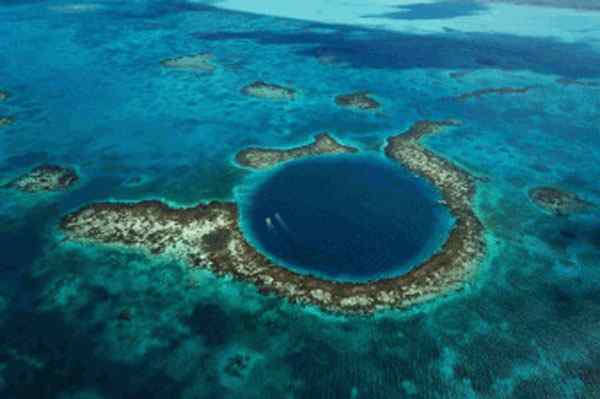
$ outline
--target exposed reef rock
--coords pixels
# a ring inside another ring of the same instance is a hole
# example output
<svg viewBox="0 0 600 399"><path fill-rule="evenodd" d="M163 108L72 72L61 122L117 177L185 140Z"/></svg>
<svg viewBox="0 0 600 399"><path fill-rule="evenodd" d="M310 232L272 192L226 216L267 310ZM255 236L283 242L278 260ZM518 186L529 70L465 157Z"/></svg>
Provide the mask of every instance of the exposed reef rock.
<svg viewBox="0 0 600 399"><path fill-rule="evenodd" d="M0 116L0 128L5 127L15 122L15 118L11 116Z"/></svg>
<svg viewBox="0 0 600 399"><path fill-rule="evenodd" d="M262 81L256 81L242 88L241 92L246 95L260 98L264 98L278 100L293 100L295 96L295 90L287 87L281 86L274 84L267 83Z"/></svg>
<svg viewBox="0 0 600 399"><path fill-rule="evenodd" d="M357 148L340 144L332 137L327 133L322 133L315 136L314 142L303 146L286 149L248 148L241 151L236 155L236 162L240 165L247 167L258 169L267 168L283 162L303 157L314 156L326 154L353 153L358 152Z"/></svg>
<svg viewBox="0 0 600 399"><path fill-rule="evenodd" d="M537 87L531 86L528 87L517 88L513 87L489 88L479 90L462 94L455 98L461 101L465 101L474 98L478 98L483 96L495 94L497 95L520 94L524 94Z"/></svg>
<svg viewBox="0 0 600 399"><path fill-rule="evenodd" d="M211 61L213 58L212 54L206 53L202 53L194 55L186 56L182 56L170 59L166 59L161 61L161 65L164 67L185 70L196 71L200 71L210 73L214 72L215 66Z"/></svg>
<svg viewBox="0 0 600 399"><path fill-rule="evenodd" d="M338 106L343 107L355 109L366 110L371 110L376 109L380 107L380 105L377 101L370 97L368 92L357 92L348 94L336 96L335 101Z"/></svg>
<svg viewBox="0 0 600 399"><path fill-rule="evenodd" d="M595 205L579 198L576 194L564 191L554 187L537 187L529 190L529 198L537 205L546 211L556 215L566 215L574 213L583 212L587 211L595 207Z"/></svg>
<svg viewBox="0 0 600 399"><path fill-rule="evenodd" d="M119 203L92 204L64 217L60 226L68 239L129 246L144 249L154 254L167 253L185 260L194 266L208 268L218 275L227 274L255 284L262 293L273 292L294 302L314 304L332 312L367 313L381 308L402 307L427 300L461 286L484 254L483 228L470 206L475 187L473 180L467 173L422 147L418 142L422 136L437 132L443 127L457 125L454 121L439 122L418 122L407 132L390 138L386 150L386 156L404 164L416 173L428 179L439 187L445 201L456 219L456 224L443 248L422 265L399 277L362 283L342 283L296 273L276 265L253 248L245 239L238 225L238 210L236 204L215 202L191 208L174 209L160 202L150 201L133 204Z"/></svg>
<svg viewBox="0 0 600 399"><path fill-rule="evenodd" d="M7 184L5 187L25 192L33 193L40 192L56 191L65 190L77 182L79 178L73 169L54 165L41 165L24 175Z"/></svg>

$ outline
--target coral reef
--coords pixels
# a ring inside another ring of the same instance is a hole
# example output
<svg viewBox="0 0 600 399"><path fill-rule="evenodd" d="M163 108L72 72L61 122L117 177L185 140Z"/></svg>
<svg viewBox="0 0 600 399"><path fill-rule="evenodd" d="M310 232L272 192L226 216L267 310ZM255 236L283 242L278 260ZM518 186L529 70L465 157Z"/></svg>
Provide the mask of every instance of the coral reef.
<svg viewBox="0 0 600 399"><path fill-rule="evenodd" d="M0 90L0 101L2 101L6 100L9 96L8 92Z"/></svg>
<svg viewBox="0 0 600 399"><path fill-rule="evenodd" d="M162 60L160 64L164 67L184 70L199 71L210 73L214 72L215 66L211 61L213 59L213 55L209 53L201 53L193 55L186 56L182 56L174 58Z"/></svg>
<svg viewBox="0 0 600 399"><path fill-rule="evenodd" d="M559 78L556 82L561 85L566 86L575 86L594 87L599 87L600 83L592 81L575 79L563 78Z"/></svg>
<svg viewBox="0 0 600 399"><path fill-rule="evenodd" d="M0 116L0 128L7 126L15 122L15 118L11 116Z"/></svg>
<svg viewBox="0 0 600 399"><path fill-rule="evenodd" d="M380 105L377 101L370 97L368 92L356 92L351 94L340 95L336 96L335 101L338 106L343 107L354 109L365 110L371 110L376 109L380 107Z"/></svg>
<svg viewBox="0 0 600 399"><path fill-rule="evenodd" d="M575 194L553 187L544 186L534 188L529 191L529 198L538 206L548 212L558 215L566 215L574 213L583 212L587 211L594 207L594 204L581 199Z"/></svg>
<svg viewBox="0 0 600 399"><path fill-rule="evenodd" d="M452 72L449 75L450 78L458 80L474 72L474 71L469 69L467 70L463 70Z"/></svg>
<svg viewBox="0 0 600 399"><path fill-rule="evenodd" d="M423 148L417 141L422 137L436 132L444 127L457 125L456 121L430 122L417 122L409 131L390 138L385 150L388 157L401 163L438 186L447 205L456 219L455 227L441 250L425 262L406 274L399 277L359 283L336 282L294 272L274 264L250 245L245 239L238 225L238 210L236 204L214 202L192 208L171 208L161 202L149 201L134 204L120 203L106 203L92 204L64 217L61 223L62 230L69 239L142 248L154 254L170 254L186 261L193 266L207 267L218 275L226 274L253 283L264 293L273 292L294 302L314 304L330 311L356 313L368 313L380 308L403 307L426 300L460 287L484 253L483 228L473 211L471 202L475 187L472 177L446 160Z"/></svg>
<svg viewBox="0 0 600 399"><path fill-rule="evenodd" d="M248 148L241 151L236 155L236 162L240 165L251 168L260 169L271 167L279 163L303 157L320 155L325 154L354 153L358 151L357 148L340 144L331 136L327 133L321 133L314 137L314 142L306 145L287 149Z"/></svg>
<svg viewBox="0 0 600 399"><path fill-rule="evenodd" d="M21 176L6 185L5 187L25 192L33 193L64 190L68 188L78 181L79 177L73 169L55 165L42 165L35 168L28 173Z"/></svg>
<svg viewBox="0 0 600 399"><path fill-rule="evenodd" d="M277 100L293 100L295 96L295 90L290 88L274 84L268 83L261 81L256 81L252 83L243 87L241 92L246 95L255 97L262 98Z"/></svg>
<svg viewBox="0 0 600 399"><path fill-rule="evenodd" d="M531 86L528 87L523 87L519 88L515 87L488 88L462 94L455 98L461 101L465 101L474 98L478 98L483 96L495 94L497 95L520 94L524 94L537 87Z"/></svg>

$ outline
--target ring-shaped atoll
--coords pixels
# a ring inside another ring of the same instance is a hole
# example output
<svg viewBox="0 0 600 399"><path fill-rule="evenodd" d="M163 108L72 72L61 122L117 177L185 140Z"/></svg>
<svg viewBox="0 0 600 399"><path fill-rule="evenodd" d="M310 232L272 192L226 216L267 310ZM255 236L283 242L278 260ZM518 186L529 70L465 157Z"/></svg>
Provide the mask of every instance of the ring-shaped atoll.
<svg viewBox="0 0 600 399"><path fill-rule="evenodd" d="M262 293L274 293L293 302L317 305L325 310L346 313L369 313L378 309L407 307L460 288L472 275L485 253L484 232L483 227L473 210L474 178L462 169L419 144L420 138L458 124L455 120L442 121L421 121L414 124L408 131L388 138L385 155L431 182L440 190L443 200L456 220L446 241L440 250L423 263L401 276L365 282L340 282L297 273L274 263L254 248L246 239L239 226L239 211L236 203L213 202L190 208L173 208L159 201L147 201L136 203L99 203L86 206L64 217L60 227L68 239L83 242L113 244L144 249L153 254L170 254L186 261L192 266L208 268L218 275L228 275L255 284ZM314 143L290 149L269 149L253 148L244 150L236 156L237 163L250 168L264 168L292 159L323 154L358 152L356 148L342 145L329 135L323 134L317 136Z"/></svg>

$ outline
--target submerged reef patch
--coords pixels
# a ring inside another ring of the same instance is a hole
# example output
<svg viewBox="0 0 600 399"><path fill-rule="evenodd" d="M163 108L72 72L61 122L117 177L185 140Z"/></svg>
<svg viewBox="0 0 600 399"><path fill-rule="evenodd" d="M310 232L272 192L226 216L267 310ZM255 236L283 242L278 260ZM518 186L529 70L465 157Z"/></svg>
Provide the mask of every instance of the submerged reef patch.
<svg viewBox="0 0 600 399"><path fill-rule="evenodd" d="M300 274L274 264L246 241L238 224L238 209L236 204L215 202L190 208L172 208L158 201L149 201L137 203L102 203L89 205L64 217L61 223L62 230L68 239L142 248L154 254L164 253L171 254L188 262L193 266L206 267L218 275L227 274L254 284L264 293L273 292L294 302L313 304L330 311L354 313L368 313L378 309L404 307L430 299L462 286L484 254L483 228L472 209L472 198L475 190L474 179L466 172L421 146L417 141L423 136L434 133L447 126L457 125L455 121L430 122L425 121L414 124L407 132L389 138L385 153L391 159L399 162L436 185L440 190L444 201L455 218L456 222L446 242L438 253L402 276L366 282L338 282Z"/></svg>
<svg viewBox="0 0 600 399"><path fill-rule="evenodd" d="M0 128L5 127L15 122L15 118L11 116L0 116Z"/></svg>
<svg viewBox="0 0 600 399"><path fill-rule="evenodd" d="M353 93L336 96L335 101L338 106L343 107L354 109L365 110L371 110L379 108L380 104L374 99L370 97L368 92L357 92Z"/></svg>
<svg viewBox="0 0 600 399"><path fill-rule="evenodd" d="M565 215L587 211L595 207L595 205L589 202L579 198L576 194L553 187L545 186L544 186L531 189L528 194L530 199L539 207L546 211L556 215Z"/></svg>
<svg viewBox="0 0 600 399"><path fill-rule="evenodd" d="M77 182L79 178L73 169L55 165L41 165L5 185L5 188L15 189L19 191L31 193L55 191L65 190Z"/></svg>
<svg viewBox="0 0 600 399"><path fill-rule="evenodd" d="M151 177L146 175L135 175L130 177L123 181L122 185L129 187L136 187L141 186L151 181Z"/></svg>
<svg viewBox="0 0 600 399"><path fill-rule="evenodd" d="M537 88L533 86L527 87L520 87L522 88L514 87L488 88L478 90L471 92L465 93L455 98L461 101L465 101L474 98L478 98L483 96L495 94L496 95L521 94L526 93L535 88Z"/></svg>
<svg viewBox="0 0 600 399"><path fill-rule="evenodd" d="M449 77L456 80L459 80L464 77L474 72L474 70L470 69L466 69L468 70L462 70L449 73Z"/></svg>
<svg viewBox="0 0 600 399"><path fill-rule="evenodd" d="M574 86L595 87L600 87L600 83L592 81L586 80L573 79L565 78L561 78L556 80L556 82L561 85L566 86Z"/></svg>
<svg viewBox="0 0 600 399"><path fill-rule="evenodd" d="M277 100L293 100L295 96L295 90L291 88L286 87L261 81L256 81L252 83L243 87L241 92L246 95L255 97L262 98Z"/></svg>
<svg viewBox="0 0 600 399"><path fill-rule="evenodd" d="M162 60L161 64L163 67L183 70L196 71L200 71L210 73L214 72L215 66L211 61L213 59L213 55L209 53L202 53L193 55L186 56L182 56L174 58Z"/></svg>
<svg viewBox="0 0 600 399"><path fill-rule="evenodd" d="M2 101L6 100L9 96L8 92L0 90L0 101Z"/></svg>
<svg viewBox="0 0 600 399"><path fill-rule="evenodd" d="M334 138L327 133L321 133L315 136L313 143L287 149L249 148L240 151L236 156L236 162L242 166L257 169L261 169L268 168L283 162L303 157L314 156L328 154L353 153L358 152L357 148L338 143Z"/></svg>

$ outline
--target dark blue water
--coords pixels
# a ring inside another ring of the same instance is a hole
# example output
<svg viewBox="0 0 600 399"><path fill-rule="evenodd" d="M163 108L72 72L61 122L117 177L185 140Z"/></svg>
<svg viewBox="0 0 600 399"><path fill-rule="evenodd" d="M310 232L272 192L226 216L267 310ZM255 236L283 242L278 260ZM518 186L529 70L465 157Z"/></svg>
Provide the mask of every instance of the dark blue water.
<svg viewBox="0 0 600 399"><path fill-rule="evenodd" d="M439 196L431 185L398 165L378 158L351 156L338 156L293 162L281 168L257 184L256 190L243 201L243 210L246 227L263 251L299 271L338 279L363 280L385 275L404 273L438 249L450 226L450 214L437 203Z"/></svg>
<svg viewBox="0 0 600 399"><path fill-rule="evenodd" d="M451 1L441 1L433 3L416 3L395 7L400 10L378 15L372 15L372 17L411 20L434 19L446 19L472 15L487 9L484 5L473 1L449 0Z"/></svg>

